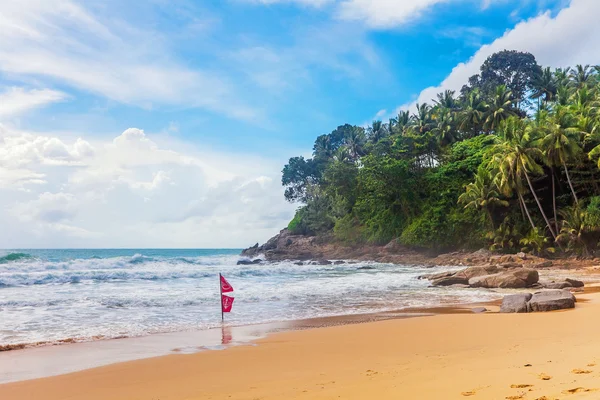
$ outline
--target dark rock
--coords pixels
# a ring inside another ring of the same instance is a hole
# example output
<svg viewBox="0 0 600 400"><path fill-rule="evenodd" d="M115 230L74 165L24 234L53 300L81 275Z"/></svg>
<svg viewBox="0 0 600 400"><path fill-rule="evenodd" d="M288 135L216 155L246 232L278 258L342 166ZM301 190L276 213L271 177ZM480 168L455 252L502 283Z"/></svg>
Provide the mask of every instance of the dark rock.
<svg viewBox="0 0 600 400"><path fill-rule="evenodd" d="M580 288L585 286L584 282L582 281L577 280L569 278L568 279L567 277L566 282L570 283L572 287L576 288Z"/></svg>
<svg viewBox="0 0 600 400"><path fill-rule="evenodd" d="M572 283L571 285L570 283L565 281L566 282L550 282L542 283L543 287L547 289L563 289L572 287Z"/></svg>
<svg viewBox="0 0 600 400"><path fill-rule="evenodd" d="M253 261L249 260L238 260L237 263L237 265L252 265L253 263Z"/></svg>
<svg viewBox="0 0 600 400"><path fill-rule="evenodd" d="M321 260L317 260L317 265L330 265L333 263L329 261L324 259L319 259Z"/></svg>
<svg viewBox="0 0 600 400"><path fill-rule="evenodd" d="M508 295L503 298L502 304L500 310L501 313L524 313L528 312L528 302L532 297L532 293L519 293L521 294Z"/></svg>
<svg viewBox="0 0 600 400"><path fill-rule="evenodd" d="M304 265L304 263L300 261L299 262L295 262L294 264L300 266Z"/></svg>
<svg viewBox="0 0 600 400"><path fill-rule="evenodd" d="M339 265L346 264L346 262L341 260L337 260L339 261L336 261L332 264L336 265Z"/></svg>
<svg viewBox="0 0 600 400"><path fill-rule="evenodd" d="M542 312L574 308L576 300L573 294L567 290L549 290L535 293L528 303L528 311L533 312Z"/></svg>
<svg viewBox="0 0 600 400"><path fill-rule="evenodd" d="M488 311L488 309L484 307L476 307L470 310L473 312L476 313L484 313Z"/></svg>
<svg viewBox="0 0 600 400"><path fill-rule="evenodd" d="M469 282L466 278L457 276L447 276L449 277L444 277L433 280L432 283L433 286L449 286L459 284L467 285Z"/></svg>
<svg viewBox="0 0 600 400"><path fill-rule="evenodd" d="M252 261L252 264L259 264L263 262L263 260L261 259L256 259Z"/></svg>
<svg viewBox="0 0 600 400"><path fill-rule="evenodd" d="M357 270L374 270L375 268L376 267L368 266L360 266L362 267L358 267Z"/></svg>

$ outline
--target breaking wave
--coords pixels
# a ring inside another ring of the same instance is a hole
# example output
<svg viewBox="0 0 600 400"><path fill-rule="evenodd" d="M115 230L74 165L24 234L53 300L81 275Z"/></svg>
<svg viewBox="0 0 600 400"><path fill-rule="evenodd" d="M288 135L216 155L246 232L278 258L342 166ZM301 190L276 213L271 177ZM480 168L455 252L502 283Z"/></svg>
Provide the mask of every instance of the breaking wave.
<svg viewBox="0 0 600 400"><path fill-rule="evenodd" d="M29 254L25 253L10 253L6 255L1 257L0 258L0 264L4 264L21 260L34 258Z"/></svg>

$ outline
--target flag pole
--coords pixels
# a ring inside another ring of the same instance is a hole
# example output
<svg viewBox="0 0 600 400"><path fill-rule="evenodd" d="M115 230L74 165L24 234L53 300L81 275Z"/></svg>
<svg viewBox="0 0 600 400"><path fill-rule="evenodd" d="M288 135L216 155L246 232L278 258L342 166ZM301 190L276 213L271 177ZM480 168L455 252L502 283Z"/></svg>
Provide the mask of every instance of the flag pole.
<svg viewBox="0 0 600 400"><path fill-rule="evenodd" d="M219 283L220 299L220 303L222 319L222 322L224 322L223 302L222 294L221 273L219 273Z"/></svg>

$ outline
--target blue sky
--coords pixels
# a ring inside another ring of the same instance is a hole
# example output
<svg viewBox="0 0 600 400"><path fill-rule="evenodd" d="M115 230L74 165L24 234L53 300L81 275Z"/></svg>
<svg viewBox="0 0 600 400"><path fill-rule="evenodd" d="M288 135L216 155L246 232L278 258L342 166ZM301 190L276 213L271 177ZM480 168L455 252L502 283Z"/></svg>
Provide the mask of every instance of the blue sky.
<svg viewBox="0 0 600 400"><path fill-rule="evenodd" d="M411 0L238 0L216 1L184 0L122 1L28 0L0 4L0 157L0 222L16 227L10 234L0 234L0 247L240 247L268 238L287 223L296 206L284 203L278 178L282 165L291 156L310 153L314 138L344 123L365 124L379 116L385 119L416 101L427 101L444 88L458 89L489 54L507 48L534 52L541 64L553 66L600 62L599 50L593 39L599 32L593 17L600 13L600 7L595 0Z"/></svg>

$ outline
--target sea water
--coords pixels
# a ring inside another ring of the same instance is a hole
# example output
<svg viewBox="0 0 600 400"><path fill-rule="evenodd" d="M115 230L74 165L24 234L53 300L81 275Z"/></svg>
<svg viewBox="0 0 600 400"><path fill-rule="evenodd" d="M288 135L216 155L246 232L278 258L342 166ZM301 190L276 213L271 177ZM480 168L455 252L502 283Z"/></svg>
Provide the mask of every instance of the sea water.
<svg viewBox="0 0 600 400"><path fill-rule="evenodd" d="M97 249L93 250L0 250L0 345L30 344L63 341L82 341L141 336L162 333L209 329L221 325L218 273L222 273L235 289L233 311L225 317L226 325L235 326L353 314L359 314L498 299L498 294L483 290L444 288L430 288L428 280L418 280L419 275L457 268L452 266L431 268L417 265L399 265L363 262L334 265L297 265L291 261L250 265L236 265L239 258L239 249L202 250Z"/></svg>

